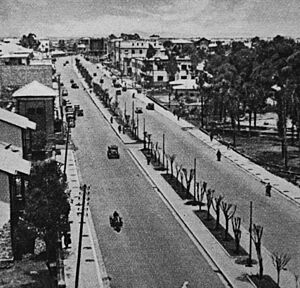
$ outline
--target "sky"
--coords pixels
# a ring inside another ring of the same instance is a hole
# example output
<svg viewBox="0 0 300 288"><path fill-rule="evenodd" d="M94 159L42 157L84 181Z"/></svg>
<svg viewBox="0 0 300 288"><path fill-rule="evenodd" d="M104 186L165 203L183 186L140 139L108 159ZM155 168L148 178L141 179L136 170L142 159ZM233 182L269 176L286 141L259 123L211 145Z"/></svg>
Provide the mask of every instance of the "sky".
<svg viewBox="0 0 300 288"><path fill-rule="evenodd" d="M252 37L256 36L263 37L273 37L277 35L296 37L300 37L300 0L63 0L0 0L0 36L4 37L15 36L20 37L31 32L35 33L38 38L51 37L79 37L83 36L100 37L105 37L113 33L118 36L122 33L137 33L144 37L157 34L163 37Z"/></svg>

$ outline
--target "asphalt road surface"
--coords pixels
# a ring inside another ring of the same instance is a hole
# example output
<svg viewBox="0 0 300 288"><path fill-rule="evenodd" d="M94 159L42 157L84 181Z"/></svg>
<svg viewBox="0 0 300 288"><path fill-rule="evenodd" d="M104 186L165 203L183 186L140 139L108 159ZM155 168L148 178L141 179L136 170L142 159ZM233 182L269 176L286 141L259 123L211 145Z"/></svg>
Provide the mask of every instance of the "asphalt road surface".
<svg viewBox="0 0 300 288"><path fill-rule="evenodd" d="M72 139L77 149L76 153L83 182L91 186L91 194L90 207L100 247L108 274L112 277L111 287L120 287L124 288L135 287L162 287L166 288L180 287L184 281L189 281L190 287L224 287L218 275L209 265L159 196L134 163L123 144L79 84L80 89L70 89L70 78L80 83L71 68L71 64L63 68L61 64L64 59L60 59L56 65L58 69L62 74L61 78L69 92L69 98L73 104L79 104L84 110L84 117L76 119L76 127L72 131ZM109 226L109 217L116 209L124 219L124 226L119 234ZM106 155L107 147L111 144L118 144L121 156L119 160L108 159Z"/></svg>
<svg viewBox="0 0 300 288"><path fill-rule="evenodd" d="M263 245L271 252L279 251L278 252L290 254L292 258L288 265L289 270L300 276L300 219L299 206L289 200L280 194L273 192L271 198L265 196L265 186L239 167L234 164L229 160L222 158L221 162L216 161L216 152L205 144L193 136L187 131L185 131L173 121L155 111L149 111L145 109L145 104L137 99L132 98L132 89L118 97L121 109L124 111L126 101L126 106L127 114L132 115L131 110L133 100L135 107L139 106L143 108L143 113L139 115L139 134L142 138L143 124L144 118L147 132L152 134L151 138L154 144L158 142L160 147L162 147L162 139L164 133L166 138L166 151L169 155L176 154L176 162L189 169L193 167L194 158L197 158L197 180L208 182L208 187L215 189L217 194L222 194L227 202L237 204L237 209L236 216L242 217L242 225L247 229L249 226L249 203L253 200L253 223L264 226ZM116 95L114 89L111 85L111 81L106 77L104 77L104 87L109 89L112 96ZM101 76L100 70L96 69L95 65L88 62L87 66ZM275 186L276 182L271 184Z"/></svg>

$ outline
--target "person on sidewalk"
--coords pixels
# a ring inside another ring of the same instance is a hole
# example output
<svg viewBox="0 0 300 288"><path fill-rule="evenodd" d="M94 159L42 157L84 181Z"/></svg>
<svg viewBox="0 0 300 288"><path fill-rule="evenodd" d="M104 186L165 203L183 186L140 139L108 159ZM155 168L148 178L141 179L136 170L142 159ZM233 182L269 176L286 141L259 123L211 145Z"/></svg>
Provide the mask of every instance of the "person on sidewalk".
<svg viewBox="0 0 300 288"><path fill-rule="evenodd" d="M271 197L271 190L272 186L269 184L271 183L267 183L265 190L265 194L267 197Z"/></svg>
<svg viewBox="0 0 300 288"><path fill-rule="evenodd" d="M204 192L206 192L207 186L207 182L203 181L202 188Z"/></svg>
<svg viewBox="0 0 300 288"><path fill-rule="evenodd" d="M121 133L121 129L122 131L121 125L119 125L118 128L119 133Z"/></svg>
<svg viewBox="0 0 300 288"><path fill-rule="evenodd" d="M210 141L213 141L214 136L212 131L211 133L210 131Z"/></svg>
<svg viewBox="0 0 300 288"><path fill-rule="evenodd" d="M221 153L219 149L218 150L216 154L217 158L217 161L221 161Z"/></svg>
<svg viewBox="0 0 300 288"><path fill-rule="evenodd" d="M113 117L111 117L110 120L111 123L113 123Z"/></svg>

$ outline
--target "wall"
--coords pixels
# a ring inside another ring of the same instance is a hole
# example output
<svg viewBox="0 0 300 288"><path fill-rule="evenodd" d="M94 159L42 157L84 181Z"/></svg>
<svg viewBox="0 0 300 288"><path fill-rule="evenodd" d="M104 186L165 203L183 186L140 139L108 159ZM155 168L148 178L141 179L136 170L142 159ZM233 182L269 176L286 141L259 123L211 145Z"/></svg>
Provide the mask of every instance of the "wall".
<svg viewBox="0 0 300 288"><path fill-rule="evenodd" d="M25 98L18 98L16 107L17 113L26 117L37 124L36 131L46 131L47 135L51 137L54 133L54 100L52 97L47 98L43 97L39 98L38 97L32 98L27 97ZM34 109L34 114L28 114L28 109ZM37 109L43 109L43 111L38 112Z"/></svg>
<svg viewBox="0 0 300 288"><path fill-rule="evenodd" d="M0 137L0 141L13 144L15 146L20 148L20 151L22 151L22 130L21 128L6 122L0 120L0 132L1 130ZM22 154L23 156L23 151Z"/></svg>
<svg viewBox="0 0 300 288"><path fill-rule="evenodd" d="M9 179L8 174L7 174L2 171L0 171L0 228L2 228L4 224L6 224L10 219L10 204L9 185ZM0 257L1 259L1 254Z"/></svg>

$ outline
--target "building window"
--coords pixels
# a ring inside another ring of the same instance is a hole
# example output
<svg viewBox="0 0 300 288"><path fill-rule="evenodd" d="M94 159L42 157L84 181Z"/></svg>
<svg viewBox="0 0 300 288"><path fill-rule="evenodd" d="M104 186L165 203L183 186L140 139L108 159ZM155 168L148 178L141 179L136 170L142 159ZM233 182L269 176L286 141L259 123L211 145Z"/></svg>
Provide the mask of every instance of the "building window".
<svg viewBox="0 0 300 288"><path fill-rule="evenodd" d="M145 43L141 43L141 46L145 45L143 44Z"/></svg>
<svg viewBox="0 0 300 288"><path fill-rule="evenodd" d="M137 43L137 46L139 46L139 43Z"/></svg>
<svg viewBox="0 0 300 288"><path fill-rule="evenodd" d="M133 48L132 50L132 54L135 54L135 50Z"/></svg>
<svg viewBox="0 0 300 288"><path fill-rule="evenodd" d="M134 46L134 43L132 43L132 46Z"/></svg>
<svg viewBox="0 0 300 288"><path fill-rule="evenodd" d="M142 54L143 52L143 50L139 50L139 53Z"/></svg>
<svg viewBox="0 0 300 288"><path fill-rule="evenodd" d="M187 66L188 65L184 64L182 65L181 66L182 71L183 70L187 70Z"/></svg>
<svg viewBox="0 0 300 288"><path fill-rule="evenodd" d="M27 110L27 114L30 115L34 115L35 113L35 109L33 108L28 108Z"/></svg>
<svg viewBox="0 0 300 288"><path fill-rule="evenodd" d="M157 76L157 81L163 81L163 76Z"/></svg>
<svg viewBox="0 0 300 288"><path fill-rule="evenodd" d="M125 49L125 53L128 53L128 49Z"/></svg>
<svg viewBox="0 0 300 288"><path fill-rule="evenodd" d="M181 76L181 79L187 79L187 76Z"/></svg>

